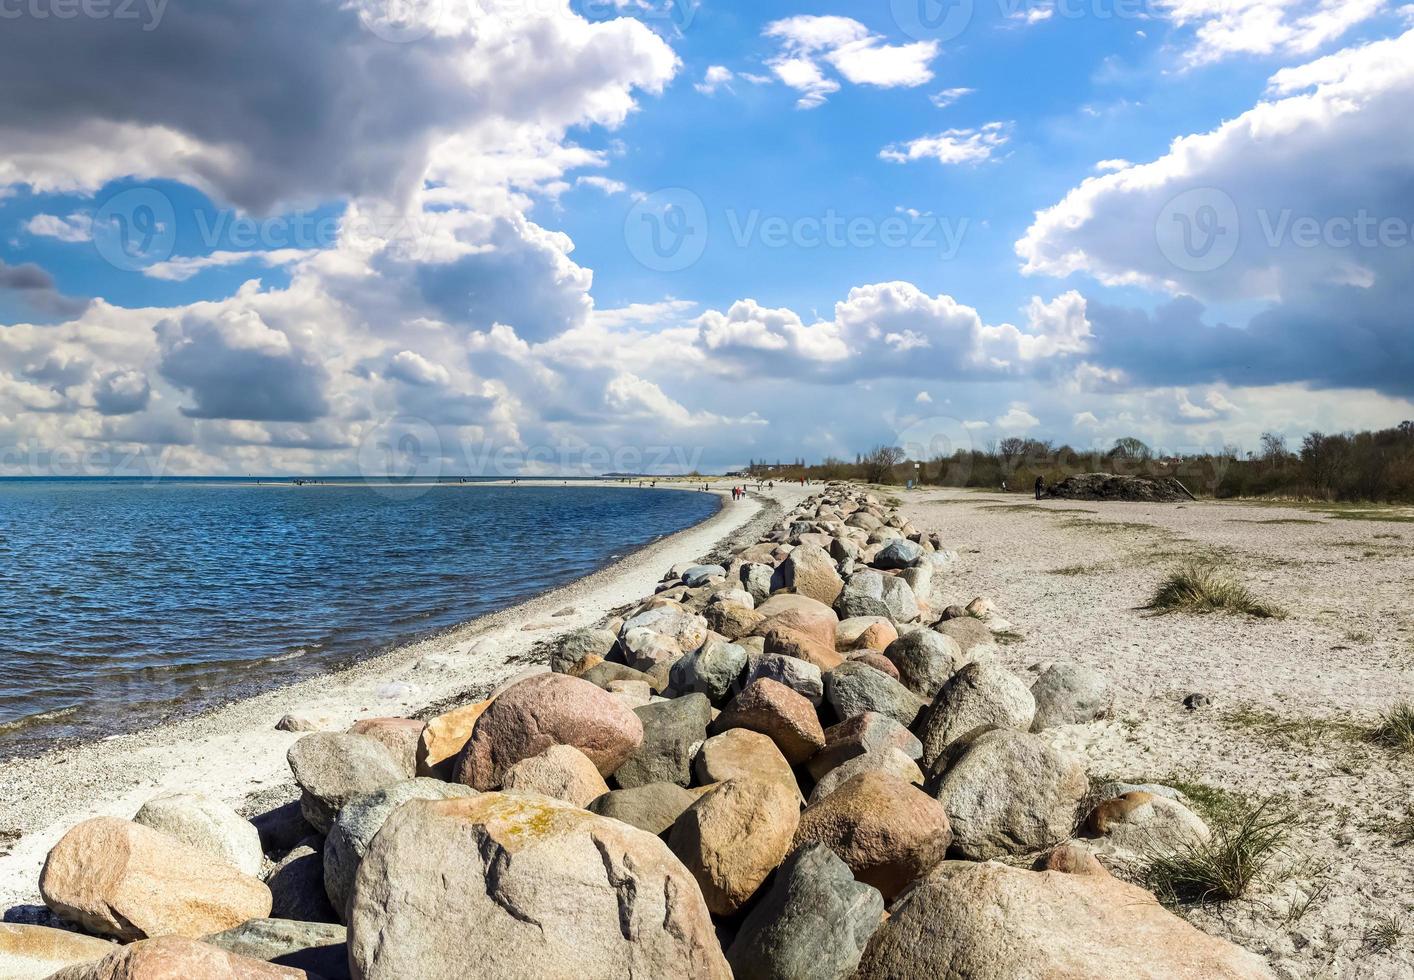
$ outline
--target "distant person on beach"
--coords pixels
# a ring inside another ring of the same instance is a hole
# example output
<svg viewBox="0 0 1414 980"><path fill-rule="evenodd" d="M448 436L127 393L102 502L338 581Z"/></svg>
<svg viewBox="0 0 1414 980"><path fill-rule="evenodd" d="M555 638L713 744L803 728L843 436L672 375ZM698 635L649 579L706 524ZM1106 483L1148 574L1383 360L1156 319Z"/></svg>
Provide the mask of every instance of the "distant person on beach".
<svg viewBox="0 0 1414 980"><path fill-rule="evenodd" d="M1038 476L1035 483L1035 497L1037 500L1041 500L1043 496L1045 486L1043 477Z"/></svg>
<svg viewBox="0 0 1414 980"><path fill-rule="evenodd" d="M1001 492L1005 493L1009 492L1007 482L1006 480L1002 480L1001 485Z"/></svg>

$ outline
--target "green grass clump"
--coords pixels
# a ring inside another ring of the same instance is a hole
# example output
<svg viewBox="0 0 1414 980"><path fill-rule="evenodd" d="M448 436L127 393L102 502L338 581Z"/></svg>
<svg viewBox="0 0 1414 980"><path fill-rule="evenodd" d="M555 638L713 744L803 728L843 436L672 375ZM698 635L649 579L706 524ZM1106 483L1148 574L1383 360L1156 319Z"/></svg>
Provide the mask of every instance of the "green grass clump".
<svg viewBox="0 0 1414 980"><path fill-rule="evenodd" d="M1368 733L1368 740L1374 743L1404 753L1414 753L1414 704L1402 702L1393 706Z"/></svg>
<svg viewBox="0 0 1414 980"><path fill-rule="evenodd" d="M1397 946L1406 933L1406 924L1401 916L1386 913L1376 916L1370 925L1365 930L1362 936L1362 945L1365 950L1374 954L1386 952Z"/></svg>
<svg viewBox="0 0 1414 980"><path fill-rule="evenodd" d="M1231 901L1247 895L1256 881L1270 870L1287 850L1295 820L1294 814L1276 808L1269 800L1233 813L1228 821L1215 821L1208 840L1186 842L1173 852L1159 854L1152 858L1144 873L1144 883L1167 905L1205 905Z"/></svg>
<svg viewBox="0 0 1414 980"><path fill-rule="evenodd" d="M1261 618L1282 618L1286 615L1280 608L1257 599L1247 588L1212 565L1205 563L1191 563L1170 574L1160 585L1149 607L1160 612L1188 612L1201 613L1218 611Z"/></svg>

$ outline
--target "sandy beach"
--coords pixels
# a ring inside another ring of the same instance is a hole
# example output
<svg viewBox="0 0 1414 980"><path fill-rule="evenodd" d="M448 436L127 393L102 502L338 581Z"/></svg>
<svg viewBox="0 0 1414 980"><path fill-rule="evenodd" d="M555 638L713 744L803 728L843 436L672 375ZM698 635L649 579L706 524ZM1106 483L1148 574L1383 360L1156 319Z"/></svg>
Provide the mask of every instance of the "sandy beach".
<svg viewBox="0 0 1414 980"><path fill-rule="evenodd" d="M298 797L285 760L286 751L302 734L275 730L284 715L296 713L334 731L365 718L415 715L432 705L486 691L507 677L537 664L531 649L565 631L597 622L611 609L651 593L668 566L705 556L779 504L788 508L812 491L783 484L753 500L732 503L728 481L712 481L724 505L712 518L640 550L594 574L529 601L391 651L340 672L280 688L177 723L0 764L0 905L7 921L49 921L39 899L37 880L47 851L71 826L96 815L131 817L144 802L159 793L178 790L207 793L250 815ZM660 486L686 488L684 481L659 480Z"/></svg>
<svg viewBox="0 0 1414 980"><path fill-rule="evenodd" d="M1383 951L1376 930L1383 923L1408 924L1414 869L1396 823L1408 817L1414 794L1414 761L1361 740L1359 734L1397 701L1414 699L1414 610L1408 599L1414 575L1414 523L1358 519L1301 507L1230 503L1173 504L1034 502L1027 496L940 490L901 492L902 512L923 529L938 530L958 554L955 597L990 596L1014 629L1000 648L1002 662L1026 676L1038 665L1064 659L1102 671L1116 695L1111 720L1054 730L1057 742L1084 755L1092 779L1202 784L1253 802L1273 797L1294 810L1299 821L1285 862L1290 879L1213 913L1189 912L1194 923L1265 956L1282 977L1393 977L1414 975L1414 954L1406 937ZM1217 560L1262 599L1284 607L1289 617L1272 621L1216 614L1157 616L1143 609L1166 572L1193 558ZM1206 694L1212 705L1190 712L1182 703L1189 693Z"/></svg>

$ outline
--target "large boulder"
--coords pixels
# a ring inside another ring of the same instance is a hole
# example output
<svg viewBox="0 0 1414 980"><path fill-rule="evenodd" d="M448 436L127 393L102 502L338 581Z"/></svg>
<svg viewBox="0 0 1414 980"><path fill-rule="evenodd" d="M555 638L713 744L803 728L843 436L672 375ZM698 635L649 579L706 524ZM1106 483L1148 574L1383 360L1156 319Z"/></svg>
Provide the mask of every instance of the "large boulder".
<svg viewBox="0 0 1414 980"><path fill-rule="evenodd" d="M883 569L906 569L919 563L923 559L924 549L919 543L902 538L890 540L876 555L872 563L875 567Z"/></svg>
<svg viewBox="0 0 1414 980"><path fill-rule="evenodd" d="M1036 706L1031 730L1037 732L1060 725L1089 723L1104 715L1109 707L1111 698L1106 680L1098 671L1075 663L1061 662L1052 665L1040 675L1030 689Z"/></svg>
<svg viewBox="0 0 1414 980"><path fill-rule="evenodd" d="M430 778L418 778L400 782L353 799L340 810L326 839L323 854L323 878L325 891L341 921L347 921L348 908L358 867L372 840L391 814L404 804L414 799L435 800L472 797L477 793L471 788Z"/></svg>
<svg viewBox="0 0 1414 980"><path fill-rule="evenodd" d="M779 869L773 886L745 919L726 955L736 980L847 980L852 976L871 936L881 925L885 902L876 888L857 882L850 870L827 846L811 845L796 850Z"/></svg>
<svg viewBox="0 0 1414 980"><path fill-rule="evenodd" d="M906 727L910 725L927 703L886 673L859 661L848 661L825 674L825 697L839 721L846 721L865 712L876 712L893 718Z"/></svg>
<svg viewBox="0 0 1414 980"><path fill-rule="evenodd" d="M531 793L549 797L584 808L596 798L609 792L609 788L593 762L573 746L556 744L549 747L538 755L522 760L509 768L503 777L502 790L508 793Z"/></svg>
<svg viewBox="0 0 1414 980"><path fill-rule="evenodd" d="M898 638L884 651L884 655L893 663L898 672L900 682L920 697L931 701L943 686L963 665L962 652L956 641L931 630L917 629Z"/></svg>
<svg viewBox="0 0 1414 980"><path fill-rule="evenodd" d="M606 691L585 680L547 672L526 678L500 694L481 716L457 762L455 780L482 790L498 788L507 769L518 761L537 755L553 744L573 745L591 759L604 777L612 774L637 750L643 739L643 725L635 714Z"/></svg>
<svg viewBox="0 0 1414 980"><path fill-rule="evenodd" d="M735 778L756 777L772 779L791 789L799 796L799 786L790 765L772 739L759 733L745 729L732 729L708 739L704 742L694 764L694 773L698 782L707 785Z"/></svg>
<svg viewBox="0 0 1414 980"><path fill-rule="evenodd" d="M699 650L686 655L671 666L669 682L673 692L679 695L697 693L705 695L714 705L721 705L729 698L748 661L747 650L738 644L709 639Z"/></svg>
<svg viewBox="0 0 1414 980"><path fill-rule="evenodd" d="M800 817L798 794L776 779L746 778L730 779L706 794L678 818L669 835L669 846L696 879L709 910L718 915L729 915L745 904L788 854Z"/></svg>
<svg viewBox="0 0 1414 980"><path fill-rule="evenodd" d="M475 976L487 980L521 980L529 970L540 980L570 980L616 976L731 978L702 896L692 877L657 836L548 798L489 793L468 799L412 802L398 809L375 838L359 869L350 919L349 948L353 975L360 980Z"/></svg>
<svg viewBox="0 0 1414 980"><path fill-rule="evenodd" d="M134 818L134 822L161 832L224 860L247 875L259 875L263 862L263 853L259 834L256 828L226 803L204 794L176 792L155 797L144 804Z"/></svg>
<svg viewBox="0 0 1414 980"><path fill-rule="evenodd" d="M59 929L40 926L0 923L0 975L10 980L42 980L64 967L92 962L101 959L114 950L114 945L102 940Z"/></svg>
<svg viewBox="0 0 1414 980"><path fill-rule="evenodd" d="M827 773L847 761L860 755L895 747L915 762L922 757L922 744L907 728L891 717L875 712L866 712L833 726L825 731L826 745L808 764L809 773L818 781Z"/></svg>
<svg viewBox="0 0 1414 980"><path fill-rule="evenodd" d="M255 919L224 932L204 937L202 942L238 955L304 971L327 980L344 980L349 976L345 927L337 924L302 922L280 919Z"/></svg>
<svg viewBox="0 0 1414 980"><path fill-rule="evenodd" d="M774 575L774 565L757 561L749 560L740 568L740 581L742 586L752 597L754 601L758 606L770 597L772 590L772 582ZM745 551L742 557L747 557Z"/></svg>
<svg viewBox="0 0 1414 980"><path fill-rule="evenodd" d="M648 607L634 614L625 621L620 635L625 638L634 629L645 629L673 640L681 652L688 652L699 648L708 636L708 623L703 617L677 604Z"/></svg>
<svg viewBox="0 0 1414 980"><path fill-rule="evenodd" d="M360 720L347 729L350 734L368 736L384 744L401 765L406 779L416 775L418 749L425 724L422 720L392 717Z"/></svg>
<svg viewBox="0 0 1414 980"><path fill-rule="evenodd" d="M825 745L824 733L812 703L803 696L785 685L765 677L752 683L730 703L713 724L713 731L718 733L735 728L743 728L761 733L771 738L790 764L803 764Z"/></svg>
<svg viewBox="0 0 1414 980"><path fill-rule="evenodd" d="M557 638L549 659L551 670L557 673L570 673L575 666L591 656L605 658L615 647L617 640L616 634L609 630L592 627L585 627L570 631Z"/></svg>
<svg viewBox="0 0 1414 980"><path fill-rule="evenodd" d="M880 596L874 596L854 587L847 585L832 607L843 622L854 619L881 619L892 622L892 614L890 608L882 601L882 585L880 585Z"/></svg>
<svg viewBox="0 0 1414 980"><path fill-rule="evenodd" d="M322 834L328 831L338 810L353 797L371 792L408 778L403 767L383 743L367 736L342 733L317 733L303 737L288 750L287 759L296 782L302 790L301 809L307 820Z"/></svg>
<svg viewBox="0 0 1414 980"><path fill-rule="evenodd" d="M1139 861L1159 854L1187 850L1208 839L1210 832L1203 820L1181 803L1175 800L1141 791L1132 791L1098 804L1086 818L1084 829L1087 836L1099 838L1099 848L1103 853L1117 854L1126 860Z"/></svg>
<svg viewBox="0 0 1414 980"><path fill-rule="evenodd" d="M267 886L221 859L153 829L116 818L102 817L82 822L67 832L48 854L38 883L46 905L62 918L96 934L128 942L161 935L199 936L227 929L249 919L269 917L272 898Z"/></svg>
<svg viewBox="0 0 1414 980"><path fill-rule="evenodd" d="M1271 980L1273 975L1260 957L1204 933L1163 908L1149 892L1106 875L1028 871L1000 864L947 861L936 867L897 907L869 944L856 976L914 980L1010 980L1014 978L1132 978L1136 980Z"/></svg>
<svg viewBox="0 0 1414 980"><path fill-rule="evenodd" d="M954 675L937 694L928 713L921 734L924 770L931 770L955 742L994 727L1029 731L1035 714L1035 703L1030 691L1018 677L1002 666L989 660L969 664Z"/></svg>
<svg viewBox="0 0 1414 980"><path fill-rule="evenodd" d="M338 921L338 916L328 899L324 883L321 838L312 837L283 856L265 880L272 897L270 918L330 923Z"/></svg>
<svg viewBox="0 0 1414 980"><path fill-rule="evenodd" d="M750 658L745 684L749 685L759 679L768 679L785 685L804 697L813 705L819 706L823 699L823 680L820 668L810 662L778 654L770 653Z"/></svg>
<svg viewBox="0 0 1414 980"><path fill-rule="evenodd" d="M941 805L912 784L877 770L854 776L829 795L808 806L801 816L794 846L821 843L835 852L850 868L858 880L879 889L888 903L945 856L952 837L947 814Z"/></svg>
<svg viewBox="0 0 1414 980"><path fill-rule="evenodd" d="M722 601L709 603L703 614L712 630L730 640L734 640L750 634L762 621L762 616L751 607L737 602ZM742 594L750 602L750 596Z"/></svg>
<svg viewBox="0 0 1414 980"><path fill-rule="evenodd" d="M618 820L656 835L661 835L667 832L686 809L699 800L699 794L674 783L654 783L628 789L614 790L594 800L588 808L591 812Z"/></svg>
<svg viewBox="0 0 1414 980"><path fill-rule="evenodd" d="M835 602L844 586L834 561L826 551L814 544L803 544L794 549L788 558L777 567L772 583L773 589L791 589L795 594L807 596L829 606Z"/></svg>
<svg viewBox="0 0 1414 980"><path fill-rule="evenodd" d="M885 651L899 636L896 628L886 615L873 615L871 616L859 616L842 620L837 629L837 649L843 651L862 650Z"/></svg>
<svg viewBox="0 0 1414 980"><path fill-rule="evenodd" d="M914 760L897 748L888 746L858 755L829 770L817 782L809 798L811 804L829 795L855 776L864 772L879 771L919 786L924 784L924 775Z"/></svg>
<svg viewBox="0 0 1414 980"><path fill-rule="evenodd" d="M477 721L492 703L490 699L464 705L429 720L420 737L417 753L417 775L447 780L452 778L456 760L469 739Z"/></svg>
<svg viewBox="0 0 1414 980"><path fill-rule="evenodd" d="M638 748L616 771L615 779L620 788L629 788L662 782L670 782L686 787L691 781L693 760L705 739L712 714L711 703L704 694L688 694L678 698L653 703L634 709L642 725L643 739Z"/></svg>
<svg viewBox="0 0 1414 980"><path fill-rule="evenodd" d="M115 950L100 960L68 967L53 974L48 980L197 980L303 980L308 975L302 970L273 964L236 954L210 944L176 936L166 936L136 943Z"/></svg>
<svg viewBox="0 0 1414 980"><path fill-rule="evenodd" d="M755 609L763 616L763 622L756 632L764 636L763 630L773 626L791 629L801 633L822 644L834 648L839 618L830 606L806 595L783 593L772 596Z"/></svg>
<svg viewBox="0 0 1414 980"><path fill-rule="evenodd" d="M963 615L956 618L948 619L935 626L936 631L956 641L965 657L974 660L986 655L995 653L997 649L994 635L985 622L968 615Z"/></svg>
<svg viewBox="0 0 1414 980"><path fill-rule="evenodd" d="M1062 754L1033 734L998 728L976 737L940 778L933 793L948 813L954 836L953 846L957 854L972 860L984 860L1042 850L1070 836L1076 820L1076 810L1089 785L1082 764L1072 756Z"/></svg>

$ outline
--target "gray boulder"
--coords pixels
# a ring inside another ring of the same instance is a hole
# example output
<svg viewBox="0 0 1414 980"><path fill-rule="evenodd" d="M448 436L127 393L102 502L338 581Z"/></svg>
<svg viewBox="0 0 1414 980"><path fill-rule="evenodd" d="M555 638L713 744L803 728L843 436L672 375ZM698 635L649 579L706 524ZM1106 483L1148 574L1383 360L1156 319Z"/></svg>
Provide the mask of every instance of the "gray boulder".
<svg viewBox="0 0 1414 980"><path fill-rule="evenodd" d="M1025 732L997 729L978 736L942 776L933 793L947 811L954 835L952 849L967 859L980 861L1040 851L1070 837L1075 825L1077 808L1089 785L1082 765L1070 756L1060 754L1039 737Z"/></svg>
<svg viewBox="0 0 1414 980"><path fill-rule="evenodd" d="M659 836L667 832L686 809L697 801L699 795L674 783L654 783L633 788L612 791L594 800L588 808L591 812L620 821Z"/></svg>
<svg viewBox="0 0 1414 980"><path fill-rule="evenodd" d="M203 794L177 792L160 795L146 802L134 817L134 822L165 833L201 850L223 859L248 875L258 876L263 863L263 854L259 832L253 824L242 817L232 808L219 800Z"/></svg>
<svg viewBox="0 0 1414 980"><path fill-rule="evenodd" d="M876 555L872 564L876 567L884 569L904 569L915 565L923 559L924 549L920 544L906 539L894 539L884 546Z"/></svg>
<svg viewBox="0 0 1414 980"><path fill-rule="evenodd" d="M672 666L669 677L670 688L679 695L696 693L705 695L713 704L719 706L729 700L748 661L747 651L742 645L709 639L700 650L686 655Z"/></svg>
<svg viewBox="0 0 1414 980"><path fill-rule="evenodd" d="M750 668L743 686L746 687L758 679L770 679L791 688L818 707L823 701L823 678L819 667L807 661L779 654L764 654L749 660Z"/></svg>
<svg viewBox="0 0 1414 980"><path fill-rule="evenodd" d="M886 746L856 756L827 771L818 781L807 801L812 804L829 795L853 777L861 773L875 771L882 772L921 787L924 782L924 775L916 762L900 749L890 746Z"/></svg>
<svg viewBox="0 0 1414 980"><path fill-rule="evenodd" d="M311 838L294 849L281 860L265 881L272 895L271 918L293 920L304 922L337 922L338 917L326 894L321 849L322 840Z"/></svg>
<svg viewBox="0 0 1414 980"><path fill-rule="evenodd" d="M1031 688L1036 708L1031 730L1036 732L1060 725L1089 723L1102 716L1108 709L1110 702L1109 684L1098 671L1075 663L1061 662L1053 665L1039 676Z"/></svg>
<svg viewBox="0 0 1414 980"><path fill-rule="evenodd" d="M434 800L473 797L477 792L466 786L430 778L416 778L397 783L352 800L340 810L325 842L323 861L323 887L340 920L345 920L358 867L373 838L392 813L403 804L415 799Z"/></svg>
<svg viewBox="0 0 1414 980"><path fill-rule="evenodd" d="M553 672L564 673L588 656L606 657L614 648L618 637L610 630L589 627L570 631L557 639L555 646L550 655L550 665Z"/></svg>
<svg viewBox="0 0 1414 980"><path fill-rule="evenodd" d="M683 582L690 588L697 588L707 585L714 578L724 578L727 574L725 568L719 565L697 565L686 570L682 576Z"/></svg>
<svg viewBox="0 0 1414 980"><path fill-rule="evenodd" d="M1030 729L1035 712L1035 703L1030 691L1018 677L996 663L986 661L970 664L957 672L942 688L934 700L921 735L923 746L923 768L930 771L951 744L981 729L997 727L1026 731Z"/></svg>
<svg viewBox="0 0 1414 980"><path fill-rule="evenodd" d="M287 753L287 761L302 792L301 809L306 819L321 833L327 833L338 810L353 797L369 793L406 779L402 765L382 743L368 736L327 732L308 735L296 742Z"/></svg>
<svg viewBox="0 0 1414 980"><path fill-rule="evenodd" d="M898 749L915 762L922 757L922 745L916 736L894 718L874 712L866 712L825 730L826 745L807 764L810 774L818 781L830 770L859 755L890 747Z"/></svg>
<svg viewBox="0 0 1414 980"><path fill-rule="evenodd" d="M873 596L852 586L846 586L836 601L833 608L841 620L870 617L893 619L890 609L882 600L882 586L880 586L880 597Z"/></svg>
<svg viewBox="0 0 1414 980"><path fill-rule="evenodd" d="M955 618L946 619L935 627L938 632L955 640L966 658L974 660L997 651L996 640L985 622L965 614Z"/></svg>
<svg viewBox="0 0 1414 980"><path fill-rule="evenodd" d="M883 576L882 599L896 622L909 623L919 619L921 612L916 596L906 580L895 576Z"/></svg>
<svg viewBox="0 0 1414 980"><path fill-rule="evenodd" d="M963 665L962 653L956 641L933 631L924 629L912 631L902 636L887 647L884 654L898 670L900 683L921 697L931 701L943 686Z"/></svg>
<svg viewBox="0 0 1414 980"><path fill-rule="evenodd" d="M329 980L346 980L349 976L345 926L336 924L292 921L287 919L252 919L232 929L201 938L201 942L235 954L299 970Z"/></svg>
<svg viewBox="0 0 1414 980"><path fill-rule="evenodd" d="M888 675L873 667L859 661L846 661L824 675L825 697L840 721L846 721L865 712L875 712L889 716L904 726L910 726L926 702Z"/></svg>
<svg viewBox="0 0 1414 980"><path fill-rule="evenodd" d="M639 611L626 620L620 634L626 639L629 633L636 629L645 629L669 638L674 641L681 651L691 651L701 646L708 633L708 625L703 617L676 605L660 605Z"/></svg>
<svg viewBox="0 0 1414 980"><path fill-rule="evenodd" d="M740 581L743 588L750 594L757 605L763 602L771 596L774 566L753 562L749 562L742 566L740 573Z"/></svg>
<svg viewBox="0 0 1414 980"><path fill-rule="evenodd" d="M848 866L825 845L811 844L796 850L777 871L774 885L745 919L727 955L736 980L846 980L853 975L869 940L881 923L885 904L879 890L856 881Z"/></svg>
<svg viewBox="0 0 1414 980"><path fill-rule="evenodd" d="M705 739L712 715L712 705L704 694L688 694L678 698L657 702L634 709L643 726L644 735L641 745L615 772L614 777L619 787L625 789L663 782L686 786L691 782L693 760Z"/></svg>
<svg viewBox="0 0 1414 980"><path fill-rule="evenodd" d="M777 567L772 582L773 590L787 589L816 600L827 606L833 605L845 585L839 574L834 560L820 546L807 544L797 547L786 560Z"/></svg>

